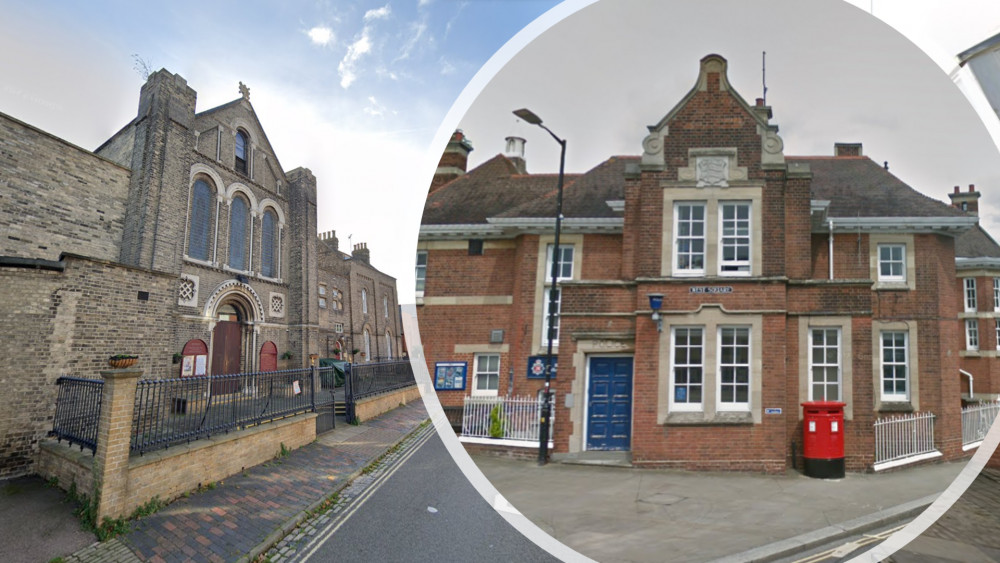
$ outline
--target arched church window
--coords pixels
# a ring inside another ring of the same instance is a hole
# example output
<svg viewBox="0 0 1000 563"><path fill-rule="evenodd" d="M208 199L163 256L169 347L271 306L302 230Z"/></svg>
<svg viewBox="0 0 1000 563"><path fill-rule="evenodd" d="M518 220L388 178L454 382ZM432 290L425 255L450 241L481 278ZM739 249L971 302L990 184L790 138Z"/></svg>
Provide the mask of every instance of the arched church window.
<svg viewBox="0 0 1000 563"><path fill-rule="evenodd" d="M240 197L234 197L230 207L230 225L229 248L229 257L228 264L230 268L242 271L246 270L246 247L248 216L248 206L245 200Z"/></svg>
<svg viewBox="0 0 1000 563"><path fill-rule="evenodd" d="M392 338L390 332L386 331L385 335L386 349L386 359L392 359Z"/></svg>
<svg viewBox="0 0 1000 563"><path fill-rule="evenodd" d="M361 292L362 306L362 313L367 315L368 311L367 292L363 287Z"/></svg>
<svg viewBox="0 0 1000 563"><path fill-rule="evenodd" d="M276 215L272 209L267 209L264 213L261 226L261 274L266 277L273 278L278 277L276 264L277 228L277 219Z"/></svg>
<svg viewBox="0 0 1000 563"><path fill-rule="evenodd" d="M197 179L194 184L192 189L189 233L188 256L192 258L205 261L209 260L209 253L213 191L212 187L205 180Z"/></svg>
<svg viewBox="0 0 1000 563"><path fill-rule="evenodd" d="M246 135L243 131L237 131L235 138L235 170L245 175L248 171L247 164L248 159L247 155L248 139Z"/></svg>

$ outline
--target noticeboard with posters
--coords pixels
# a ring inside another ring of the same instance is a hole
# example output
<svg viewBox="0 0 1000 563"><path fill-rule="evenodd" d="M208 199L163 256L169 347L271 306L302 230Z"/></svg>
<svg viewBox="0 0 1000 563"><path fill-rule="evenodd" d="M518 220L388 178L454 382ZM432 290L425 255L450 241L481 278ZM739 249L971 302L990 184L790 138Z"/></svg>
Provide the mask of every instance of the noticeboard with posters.
<svg viewBox="0 0 1000 563"><path fill-rule="evenodd" d="M435 364L434 381L435 390L464 390L466 385L467 367L467 362L439 362Z"/></svg>

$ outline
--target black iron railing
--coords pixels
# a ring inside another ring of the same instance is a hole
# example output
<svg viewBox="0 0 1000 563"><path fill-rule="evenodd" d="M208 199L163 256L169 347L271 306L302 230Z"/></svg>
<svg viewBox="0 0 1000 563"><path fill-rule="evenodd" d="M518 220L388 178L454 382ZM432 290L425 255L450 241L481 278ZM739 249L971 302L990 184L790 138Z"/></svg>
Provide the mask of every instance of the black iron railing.
<svg viewBox="0 0 1000 563"><path fill-rule="evenodd" d="M354 407L357 401L365 398L415 385L414 375L408 360L394 360L394 361L351 364L346 375L346 400L348 407L348 420L353 420L355 416Z"/></svg>
<svg viewBox="0 0 1000 563"><path fill-rule="evenodd" d="M315 410L315 397L311 369L298 369L271 372L138 381L133 419L131 449L139 453L199 439L255 425L284 417Z"/></svg>
<svg viewBox="0 0 1000 563"><path fill-rule="evenodd" d="M60 377L57 381L58 390L55 417L49 435L57 437L59 441L65 440L96 453L98 425L104 381L67 377Z"/></svg>

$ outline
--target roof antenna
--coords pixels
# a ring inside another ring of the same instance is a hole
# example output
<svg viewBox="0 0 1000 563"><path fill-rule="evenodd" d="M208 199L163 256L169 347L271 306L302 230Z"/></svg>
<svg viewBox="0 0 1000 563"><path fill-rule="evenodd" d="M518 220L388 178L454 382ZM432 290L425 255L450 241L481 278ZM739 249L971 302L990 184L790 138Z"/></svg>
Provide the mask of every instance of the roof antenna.
<svg viewBox="0 0 1000 563"><path fill-rule="evenodd" d="M888 161L884 161L884 168L887 172L889 170L889 166Z"/></svg>
<svg viewBox="0 0 1000 563"><path fill-rule="evenodd" d="M766 80L766 51L762 51L762 75L763 97L762 95L763 105L767 106L766 105L766 95L767 91Z"/></svg>

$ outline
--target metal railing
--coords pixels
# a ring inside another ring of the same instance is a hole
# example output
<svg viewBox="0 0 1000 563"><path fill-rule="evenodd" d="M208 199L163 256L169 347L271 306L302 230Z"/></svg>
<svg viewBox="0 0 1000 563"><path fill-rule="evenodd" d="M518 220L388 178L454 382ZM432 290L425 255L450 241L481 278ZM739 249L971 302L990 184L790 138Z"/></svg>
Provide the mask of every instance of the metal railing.
<svg viewBox="0 0 1000 563"><path fill-rule="evenodd" d="M346 386L347 402L352 404L358 400L372 396L415 385L414 375L408 360L395 360L393 361L352 364L346 376Z"/></svg>
<svg viewBox="0 0 1000 563"><path fill-rule="evenodd" d="M535 397L530 396L484 397L466 396L464 402L461 433L463 437L490 438L535 442L539 440L541 402Z"/></svg>
<svg viewBox="0 0 1000 563"><path fill-rule="evenodd" d="M61 376L56 382L58 389L55 415L50 436L55 436L60 441L65 440L82 448L87 448L96 453L98 426L104 381Z"/></svg>
<svg viewBox="0 0 1000 563"><path fill-rule="evenodd" d="M875 444L875 465L886 464L893 462L904 463L908 460L937 452L934 445L934 413L915 413L913 414L894 416L876 420L874 424Z"/></svg>
<svg viewBox="0 0 1000 563"><path fill-rule="evenodd" d="M976 445L984 439L997 416L1000 411L1000 402L989 402L969 406L962 409L962 439L963 447L967 446Z"/></svg>
<svg viewBox="0 0 1000 563"><path fill-rule="evenodd" d="M315 404L312 373L308 368L272 372L231 375L188 377L178 379L140 380L137 386L132 428L131 450L139 453L199 439L255 425L272 420L315 410Z"/></svg>

